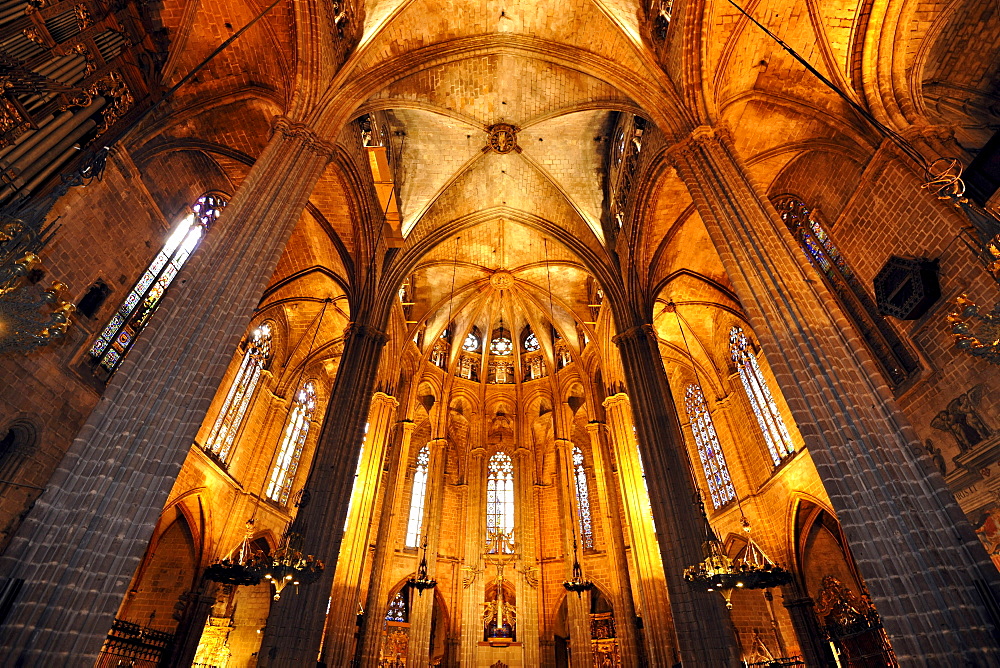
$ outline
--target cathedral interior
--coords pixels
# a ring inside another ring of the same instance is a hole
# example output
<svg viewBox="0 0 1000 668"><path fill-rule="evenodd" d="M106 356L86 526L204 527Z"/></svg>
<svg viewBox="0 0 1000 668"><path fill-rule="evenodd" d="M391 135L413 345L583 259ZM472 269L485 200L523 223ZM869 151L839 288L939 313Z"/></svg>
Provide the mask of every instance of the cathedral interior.
<svg viewBox="0 0 1000 668"><path fill-rule="evenodd" d="M488 668L1000 666L1000 474L1000 307L1000 164L1000 1L972 0L0 0L0 663L5 666Z"/></svg>

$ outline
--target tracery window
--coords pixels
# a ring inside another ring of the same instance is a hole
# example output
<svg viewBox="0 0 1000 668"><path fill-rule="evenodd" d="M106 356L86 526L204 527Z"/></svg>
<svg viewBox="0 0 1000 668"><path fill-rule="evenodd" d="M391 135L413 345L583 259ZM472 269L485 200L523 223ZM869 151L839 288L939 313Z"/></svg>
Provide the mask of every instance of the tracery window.
<svg viewBox="0 0 1000 668"><path fill-rule="evenodd" d="M150 265L133 287L113 317L88 351L95 364L110 375L115 371L156 309L167 289L197 246L207 230L218 217L226 204L226 199L216 194L206 194L199 198L192 207L192 211L180 221Z"/></svg>
<svg viewBox="0 0 1000 668"><path fill-rule="evenodd" d="M409 547L419 547L420 542L425 499L429 466L429 451L426 445L417 453L416 468L414 473L405 545Z"/></svg>
<svg viewBox="0 0 1000 668"><path fill-rule="evenodd" d="M526 352L534 352L540 350L540 344L536 335L534 332L529 332L525 338L523 343L523 347Z"/></svg>
<svg viewBox="0 0 1000 668"><path fill-rule="evenodd" d="M509 333L505 330L500 329L496 334L492 340L490 346L490 350L492 354L502 356L510 355L513 350L513 345Z"/></svg>
<svg viewBox="0 0 1000 668"><path fill-rule="evenodd" d="M717 510L735 498L735 491L711 416L701 388L695 384L689 384L685 393L685 407L709 489L713 504Z"/></svg>
<svg viewBox="0 0 1000 668"><path fill-rule="evenodd" d="M487 481L486 535L490 553L513 553L514 529L514 489L513 462L506 453L498 452L488 460Z"/></svg>
<svg viewBox="0 0 1000 668"><path fill-rule="evenodd" d="M481 343L478 335L474 331L470 331L467 335L463 343L463 350L470 352L479 352Z"/></svg>
<svg viewBox="0 0 1000 668"><path fill-rule="evenodd" d="M406 594L406 587L397 593L389 602L385 619L387 621L404 623L408 622L408 608Z"/></svg>
<svg viewBox="0 0 1000 668"><path fill-rule="evenodd" d="M876 304L851 269L835 244L806 203L794 195L784 195L774 199L773 203L789 230L796 238L810 262L820 273L840 305L868 347L890 385L896 387L903 383L919 371L919 361L878 311Z"/></svg>
<svg viewBox="0 0 1000 668"><path fill-rule="evenodd" d="M584 456L579 446L574 446L572 453L575 487L577 502L578 516L581 545L583 549L594 549L594 540L592 526L588 482L584 462Z"/></svg>
<svg viewBox="0 0 1000 668"><path fill-rule="evenodd" d="M316 395L315 386L312 381L307 381L298 391L292 404L278 455L271 473L266 494L268 498L283 505L287 503L303 449L309 432L311 421L316 405Z"/></svg>
<svg viewBox="0 0 1000 668"><path fill-rule="evenodd" d="M795 451L791 438L770 391L766 383L748 338L740 327L733 327L730 333L730 351L766 442L775 466Z"/></svg>
<svg viewBox="0 0 1000 668"><path fill-rule="evenodd" d="M265 322L251 332L248 339L241 365L234 379L214 425L204 446L206 450L214 454L222 461L227 461L235 438L241 425L265 365L271 354L272 340L271 322Z"/></svg>

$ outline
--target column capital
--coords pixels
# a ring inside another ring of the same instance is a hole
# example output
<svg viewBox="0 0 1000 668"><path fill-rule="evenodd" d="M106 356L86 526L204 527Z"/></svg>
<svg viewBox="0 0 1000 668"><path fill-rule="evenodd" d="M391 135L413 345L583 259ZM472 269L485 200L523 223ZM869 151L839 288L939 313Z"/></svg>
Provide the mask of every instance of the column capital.
<svg viewBox="0 0 1000 668"><path fill-rule="evenodd" d="M630 401L629 397L625 392L620 392L605 398L602 405L607 409L624 405L629 405Z"/></svg>
<svg viewBox="0 0 1000 668"><path fill-rule="evenodd" d="M623 331L612 337L612 341L620 347L624 341L642 338L648 338L657 341L657 337L652 324L646 323L645 324L637 325Z"/></svg>
<svg viewBox="0 0 1000 668"><path fill-rule="evenodd" d="M412 435L416 425L414 421L408 419L397 421L404 435Z"/></svg>
<svg viewBox="0 0 1000 668"><path fill-rule="evenodd" d="M427 445L429 451L442 450L446 449L448 447L449 441L446 437L436 437L428 440Z"/></svg>
<svg viewBox="0 0 1000 668"><path fill-rule="evenodd" d="M571 439L567 438L555 438L555 446L557 450L563 450L567 452L571 451L574 446L575 445Z"/></svg>
<svg viewBox="0 0 1000 668"><path fill-rule="evenodd" d="M394 397L384 392L380 391L376 391L372 396L372 402L378 402L388 404L389 406L394 407L398 406L398 400Z"/></svg>
<svg viewBox="0 0 1000 668"><path fill-rule="evenodd" d="M599 434L607 430L607 424L603 421L589 421L585 426L585 427L589 434L595 435ZM605 401L605 406L607 403L607 399ZM611 399L611 397L607 398Z"/></svg>
<svg viewBox="0 0 1000 668"><path fill-rule="evenodd" d="M343 331L343 339L346 341L353 337L364 337L376 339L380 343L384 345L390 338L386 333L370 325L360 324L356 322L350 322L345 327Z"/></svg>
<svg viewBox="0 0 1000 668"><path fill-rule="evenodd" d="M319 137L317 133L305 123L297 122L283 115L277 115L272 119L271 130L272 135L281 134L284 138L302 140L306 149L315 154L331 160L335 150L335 145Z"/></svg>

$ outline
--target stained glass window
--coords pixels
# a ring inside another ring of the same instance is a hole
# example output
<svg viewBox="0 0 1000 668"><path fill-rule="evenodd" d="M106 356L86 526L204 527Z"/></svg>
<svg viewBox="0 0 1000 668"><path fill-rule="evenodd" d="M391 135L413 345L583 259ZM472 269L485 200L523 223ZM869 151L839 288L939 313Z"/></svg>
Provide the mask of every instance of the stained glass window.
<svg viewBox="0 0 1000 668"><path fill-rule="evenodd" d="M527 352L534 352L540 349L540 344L537 337L534 332L529 332L525 338L523 344L524 350Z"/></svg>
<svg viewBox="0 0 1000 668"><path fill-rule="evenodd" d="M491 342L490 347L491 354L503 356L510 355L513 350L512 341L509 334L506 330L499 330Z"/></svg>
<svg viewBox="0 0 1000 668"><path fill-rule="evenodd" d="M265 322L251 332L242 361L211 432L205 444L205 449L215 454L223 461L227 461L236 435L241 425L265 365L270 356L272 338L270 322Z"/></svg>
<svg viewBox="0 0 1000 668"><path fill-rule="evenodd" d="M503 452L498 452L489 459L487 473L487 518L486 533L490 553L508 553L513 553L514 527L514 488L513 465L511 458Z"/></svg>
<svg viewBox="0 0 1000 668"><path fill-rule="evenodd" d="M309 380L300 388L292 404L284 434L274 466L272 470L266 494L268 498L283 505L287 502L299 463L302 451L310 429L310 424L316 405L315 384Z"/></svg>
<svg viewBox="0 0 1000 668"><path fill-rule="evenodd" d="M473 332L469 332L463 344L463 349L469 352L479 352L480 348L480 338Z"/></svg>
<svg viewBox="0 0 1000 668"><path fill-rule="evenodd" d="M594 544L591 516L588 482L584 462L583 454L579 446L574 446L572 453L574 478L577 503L580 536L582 549L594 549Z"/></svg>
<svg viewBox="0 0 1000 668"><path fill-rule="evenodd" d="M419 547L420 543L428 474L429 456L428 446L424 446L417 455L416 468L414 473L405 546L410 547Z"/></svg>
<svg viewBox="0 0 1000 668"><path fill-rule="evenodd" d="M111 320L91 347L89 353L99 368L109 375L115 371L159 304L163 296L210 226L219 216L226 203L222 195L206 194L198 199L192 207L192 211L180 221L150 265L130 291Z"/></svg>
<svg viewBox="0 0 1000 668"><path fill-rule="evenodd" d="M685 394L685 407L708 485L710 494L715 508L720 508L735 498L735 492L717 434L701 388L694 384L687 386Z"/></svg>
<svg viewBox="0 0 1000 668"><path fill-rule="evenodd" d="M736 364L742 382L775 465L780 464L783 459L795 451L789 434L771 393L766 383L748 338L740 327L733 327L730 333L730 351L733 360Z"/></svg>
<svg viewBox="0 0 1000 668"><path fill-rule="evenodd" d="M890 385L898 386L918 372L920 367L918 359L881 315L875 303L847 263L836 245L808 206L798 196L784 195L773 200L774 205L785 224L798 241L811 264L817 268L836 299L868 347Z"/></svg>
<svg viewBox="0 0 1000 668"><path fill-rule="evenodd" d="M404 623L408 623L408 607L405 592L405 588L399 592L390 600L385 618L386 621Z"/></svg>

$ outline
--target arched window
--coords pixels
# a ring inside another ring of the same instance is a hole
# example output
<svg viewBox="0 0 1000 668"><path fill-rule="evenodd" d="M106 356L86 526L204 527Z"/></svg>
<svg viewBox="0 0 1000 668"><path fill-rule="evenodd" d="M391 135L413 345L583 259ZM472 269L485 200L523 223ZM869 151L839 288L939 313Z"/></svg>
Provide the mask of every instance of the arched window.
<svg viewBox="0 0 1000 668"><path fill-rule="evenodd" d="M473 330L468 333L463 343L463 351L478 353L480 351L481 341L475 327Z"/></svg>
<svg viewBox="0 0 1000 668"><path fill-rule="evenodd" d="M410 547L419 547L420 541L428 475L429 455L429 447L425 446L418 452L411 495L409 515L405 546Z"/></svg>
<svg viewBox="0 0 1000 668"><path fill-rule="evenodd" d="M783 459L795 451L789 434L763 376L748 338L740 327L733 327L730 333L730 351L766 442L775 465L780 464Z"/></svg>
<svg viewBox="0 0 1000 668"><path fill-rule="evenodd" d="M495 333L490 345L490 351L493 355L506 356L511 354L513 350L512 340L508 331L504 329L498 329Z"/></svg>
<svg viewBox="0 0 1000 668"><path fill-rule="evenodd" d="M226 203L222 195L206 194L197 200L189 214L183 218L168 238L167 242L128 294L116 313L89 350L95 364L109 376L114 372L159 304L165 292L211 225L219 216Z"/></svg>
<svg viewBox="0 0 1000 668"><path fill-rule="evenodd" d="M487 483L486 536L490 553L513 553L514 543L514 488L513 465L511 458L503 452L498 452L489 459L487 473Z"/></svg>
<svg viewBox="0 0 1000 668"><path fill-rule="evenodd" d="M574 478L578 512L580 538L583 549L594 549L594 544L590 506L589 491L583 453L578 446L574 446L572 453Z"/></svg>
<svg viewBox="0 0 1000 668"><path fill-rule="evenodd" d="M735 492L721 446L701 388L697 385L693 384L687 386L685 394L685 407L708 485L710 494L715 508L720 508L735 498Z"/></svg>
<svg viewBox="0 0 1000 668"><path fill-rule="evenodd" d="M844 259L839 250L810 209L802 200L792 194L774 198L773 204L789 230L798 241L810 262L819 272L879 365L885 378L892 387L897 387L919 372L919 361L880 314L875 303Z"/></svg>
<svg viewBox="0 0 1000 668"><path fill-rule="evenodd" d="M389 602L385 619L387 621L404 623L408 622L408 615L409 611L407 602L406 589L404 586Z"/></svg>
<svg viewBox="0 0 1000 668"><path fill-rule="evenodd" d="M244 418L264 367L271 354L272 335L270 322L264 322L249 335L242 362L204 447L224 462L228 460L232 444Z"/></svg>
<svg viewBox="0 0 1000 668"><path fill-rule="evenodd" d="M299 390L291 407L285 431L275 463L271 473L266 495L270 499L283 505L287 502L299 463L302 451L308 435L311 421L316 405L315 384L309 380Z"/></svg>
<svg viewBox="0 0 1000 668"><path fill-rule="evenodd" d="M540 344L535 333L529 330L523 341L523 347L525 352L534 352L540 350Z"/></svg>

